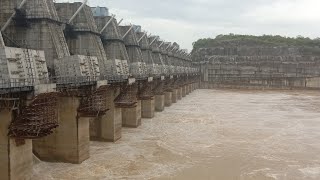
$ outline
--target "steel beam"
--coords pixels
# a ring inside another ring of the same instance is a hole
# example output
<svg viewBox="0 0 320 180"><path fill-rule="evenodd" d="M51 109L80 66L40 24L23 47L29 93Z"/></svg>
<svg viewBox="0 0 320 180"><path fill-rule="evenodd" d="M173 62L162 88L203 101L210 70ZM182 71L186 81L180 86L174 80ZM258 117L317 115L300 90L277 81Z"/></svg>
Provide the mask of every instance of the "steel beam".
<svg viewBox="0 0 320 180"><path fill-rule="evenodd" d="M124 34L122 38L124 39L129 33L133 28L134 26L132 24L128 31Z"/></svg>
<svg viewBox="0 0 320 180"><path fill-rule="evenodd" d="M69 25L75 18L84 7L88 1L89 0L84 0L82 3L82 4L75 13L70 19L68 22Z"/></svg>
<svg viewBox="0 0 320 180"><path fill-rule="evenodd" d="M102 34L104 30L108 27L115 17L115 15L112 15L111 19L107 22L105 26L101 29L100 34Z"/></svg>
<svg viewBox="0 0 320 180"><path fill-rule="evenodd" d="M16 10L9 18L2 28L1 29L2 32L6 30L6 29L12 21L13 18L16 14ZM25 4L28 0L23 0L20 4L17 9L21 9Z"/></svg>

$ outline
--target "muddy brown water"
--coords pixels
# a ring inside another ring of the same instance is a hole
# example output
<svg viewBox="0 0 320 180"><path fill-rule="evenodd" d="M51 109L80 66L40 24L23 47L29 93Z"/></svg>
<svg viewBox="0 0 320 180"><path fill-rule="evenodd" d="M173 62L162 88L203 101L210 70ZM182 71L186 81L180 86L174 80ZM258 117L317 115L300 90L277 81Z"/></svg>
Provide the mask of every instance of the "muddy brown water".
<svg viewBox="0 0 320 180"><path fill-rule="evenodd" d="M197 90L161 113L156 113L156 117L152 119L143 119L143 125L136 129L123 129L123 138L116 143L91 142L90 147L91 158L80 165L42 162L34 166L33 179L138 179L149 179L164 180L168 179L187 180L201 179L216 180L296 180L305 179L316 180L320 179L320 92L312 91L252 91L220 90Z"/></svg>

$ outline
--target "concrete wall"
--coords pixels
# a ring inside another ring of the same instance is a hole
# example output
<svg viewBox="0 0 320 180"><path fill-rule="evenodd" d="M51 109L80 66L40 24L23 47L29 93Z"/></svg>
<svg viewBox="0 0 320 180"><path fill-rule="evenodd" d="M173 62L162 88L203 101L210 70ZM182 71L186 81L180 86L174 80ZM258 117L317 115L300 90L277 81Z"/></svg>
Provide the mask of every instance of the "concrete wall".
<svg viewBox="0 0 320 180"><path fill-rule="evenodd" d="M15 140L16 139L10 139L7 134L8 134L8 128L12 119L12 112L8 110L0 110L0 115L1 119L0 124L0 180L25 180L31 178L33 161L32 152L32 140L25 140L25 144L17 146Z"/></svg>
<svg viewBox="0 0 320 180"><path fill-rule="evenodd" d="M219 48L210 48L198 50L194 55L199 61L204 60L208 62L201 66L202 81L208 84L215 84L215 86L256 86L282 88L319 88L317 77L320 77L320 57L316 54L309 54L301 48L279 47L260 47L230 48L223 47Z"/></svg>
<svg viewBox="0 0 320 180"><path fill-rule="evenodd" d="M315 77L313 78L298 78L284 79L264 80L257 80L248 82L248 81L244 83L239 82L235 83L225 83L205 82L201 82L200 84L200 88L203 89L225 88L238 89L268 89L272 90L273 89L282 89L286 90L295 89L320 89L320 79L319 77Z"/></svg>

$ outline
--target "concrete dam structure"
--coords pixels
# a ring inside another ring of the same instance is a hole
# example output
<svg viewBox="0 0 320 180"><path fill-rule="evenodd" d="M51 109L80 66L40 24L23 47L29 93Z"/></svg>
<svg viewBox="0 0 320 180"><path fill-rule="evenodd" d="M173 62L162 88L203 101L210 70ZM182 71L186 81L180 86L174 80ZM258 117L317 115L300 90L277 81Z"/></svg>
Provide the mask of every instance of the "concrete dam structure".
<svg viewBox="0 0 320 180"><path fill-rule="evenodd" d="M140 25L122 23L117 16L109 13L107 7L89 7L88 1L69 3L57 3L53 0L0 0L0 180L67 179L213 179L225 180L234 179L258 180L273 179L319 179L320 175L320 113L319 109L320 101L320 42L313 42L306 46L299 44L282 44L280 36L272 36L272 40L278 43L268 43L268 36L255 37L250 35L246 41L243 35L218 35L214 43L194 43L194 50L190 53L175 42L166 41L155 34L146 33ZM283 38L287 41L296 40L303 41L303 38ZM255 41L263 37L263 41Z"/></svg>
<svg viewBox="0 0 320 180"><path fill-rule="evenodd" d="M89 158L90 140L105 142L114 142L122 138L122 127L136 128L142 124L141 118L153 118L156 111L161 112L199 87L200 74L197 64L193 62L188 53L180 49L178 44L163 41L157 36L149 35L134 28L135 26L121 26L114 15L110 17L106 14L93 14L92 9L85 3L56 3L52 0L0 0L0 133L0 179L30 179L32 171L34 155L42 161L80 164Z"/></svg>
<svg viewBox="0 0 320 180"><path fill-rule="evenodd" d="M201 61L202 87L207 88L226 87L231 88L284 89L319 89L320 87L319 55L306 52L303 47L292 47L276 46L272 47L254 46L244 46L240 47L224 46L220 46L222 47L202 48L193 53L193 57L199 61Z"/></svg>

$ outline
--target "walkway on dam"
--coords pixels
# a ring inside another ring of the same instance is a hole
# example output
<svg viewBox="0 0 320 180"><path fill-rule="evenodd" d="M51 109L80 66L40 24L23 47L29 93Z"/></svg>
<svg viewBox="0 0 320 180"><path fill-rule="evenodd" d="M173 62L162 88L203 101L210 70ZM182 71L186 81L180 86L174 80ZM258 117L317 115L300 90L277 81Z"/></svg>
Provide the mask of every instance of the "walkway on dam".
<svg viewBox="0 0 320 180"><path fill-rule="evenodd" d="M124 128L123 133L123 138L116 143L91 142L91 158L79 165L42 162L34 166L34 179L140 179L212 179L227 180L231 179L256 180L288 179L292 180L305 179L320 179L320 92L310 91L249 91L227 90L197 90L161 113L156 113L156 117L152 119L143 119L143 125L136 129Z"/></svg>

